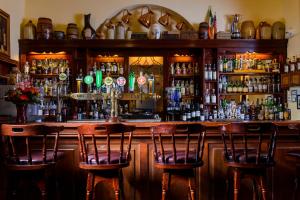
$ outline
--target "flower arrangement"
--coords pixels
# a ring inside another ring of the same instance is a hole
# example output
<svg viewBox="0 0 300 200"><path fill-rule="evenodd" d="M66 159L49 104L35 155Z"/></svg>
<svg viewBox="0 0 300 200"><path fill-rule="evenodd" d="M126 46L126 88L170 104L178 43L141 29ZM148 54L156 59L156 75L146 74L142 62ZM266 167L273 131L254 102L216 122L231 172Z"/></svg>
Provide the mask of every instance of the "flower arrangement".
<svg viewBox="0 0 300 200"><path fill-rule="evenodd" d="M35 87L29 86L31 87L20 88L22 87L17 88L14 90L9 90L6 94L5 100L8 101L9 101L17 105L25 105L33 103L39 103L39 92Z"/></svg>

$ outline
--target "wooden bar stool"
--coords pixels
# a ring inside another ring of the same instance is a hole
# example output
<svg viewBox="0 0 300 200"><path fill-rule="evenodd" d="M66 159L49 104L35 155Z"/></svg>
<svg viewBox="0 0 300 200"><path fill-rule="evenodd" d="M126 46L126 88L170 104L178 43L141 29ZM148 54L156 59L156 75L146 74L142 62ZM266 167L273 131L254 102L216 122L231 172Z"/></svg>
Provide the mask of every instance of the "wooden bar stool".
<svg viewBox="0 0 300 200"><path fill-rule="evenodd" d="M159 125L151 128L154 150L155 167L159 169L163 169L162 182L162 198L163 200L167 199L169 187L171 180L172 175L178 172L184 172L180 174L188 178L189 188L189 194L191 199L194 200L196 195L196 181L195 177L194 168L199 167L203 165L203 161L202 161L204 145L205 135L205 128L199 124L195 124L185 125L181 127L174 124L170 124L166 125ZM185 149L181 149L177 147L179 141L179 137L183 137L186 139L185 144ZM195 145L190 142L193 137L195 137L197 141Z"/></svg>
<svg viewBox="0 0 300 200"><path fill-rule="evenodd" d="M37 185L41 193L41 199L47 199L47 193L46 180L50 171L53 170L58 159L63 154L58 151L58 141L60 132L63 130L63 127L52 127L41 125L19 125L3 124L1 128L1 135L3 135L5 164L7 169L12 177L9 181L15 183L8 186L12 188L12 197L7 198L10 200L17 198L17 192L20 181L26 176L32 179L37 178ZM50 141L51 137L54 141Z"/></svg>
<svg viewBox="0 0 300 200"><path fill-rule="evenodd" d="M81 161L79 167L84 170L88 171L87 183L86 188L86 200L95 199L95 188L98 183L107 181L111 183L115 192L115 199L118 200L120 195L120 183L122 186L122 168L129 166L130 160L130 155L132 136L133 132L135 128L132 126L128 126L121 124L118 123L114 124L92 125L93 124L82 125L78 127L78 136L80 148L80 153ZM118 150L111 150L111 140L114 135L118 136L120 146ZM98 148L97 140L101 140L99 139L106 140L106 144L103 150ZM124 199L123 194L123 188L121 188L122 199ZM126 150L124 150L124 146L127 144ZM88 146L91 145L91 148Z"/></svg>
<svg viewBox="0 0 300 200"><path fill-rule="evenodd" d="M298 195L299 191L299 187L300 181L299 183L300 177L300 162L299 164L300 158L300 150L292 150L287 153L287 156L291 157L296 159L297 161L296 166L295 164L296 173L294 181L294 188L293 199L295 200L299 199L300 196ZM282 131L287 131L292 134L293 134L300 139L300 123L278 123L274 122L276 129L277 133L279 133Z"/></svg>
<svg viewBox="0 0 300 200"><path fill-rule="evenodd" d="M253 184L253 194L257 200L258 194L257 185L260 189L262 198L264 200L270 199L267 194L267 186L265 181L267 169L275 165L274 158L276 139L276 130L271 122L255 123L237 123L228 124L221 127L222 138L224 145L224 153L225 165L229 167L229 170L233 170L233 182L234 200L239 199L240 182L241 178L246 177L252 178Z"/></svg>

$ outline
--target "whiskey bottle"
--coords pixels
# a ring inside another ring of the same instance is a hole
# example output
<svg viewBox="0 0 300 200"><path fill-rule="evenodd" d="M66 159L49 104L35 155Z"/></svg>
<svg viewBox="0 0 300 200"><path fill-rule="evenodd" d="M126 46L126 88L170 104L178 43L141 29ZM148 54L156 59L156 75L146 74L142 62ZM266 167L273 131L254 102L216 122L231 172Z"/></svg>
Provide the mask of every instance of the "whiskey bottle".
<svg viewBox="0 0 300 200"><path fill-rule="evenodd" d="M76 79L76 84L77 82L76 89L77 93L82 93L83 91L83 78L82 69L80 69L80 72Z"/></svg>

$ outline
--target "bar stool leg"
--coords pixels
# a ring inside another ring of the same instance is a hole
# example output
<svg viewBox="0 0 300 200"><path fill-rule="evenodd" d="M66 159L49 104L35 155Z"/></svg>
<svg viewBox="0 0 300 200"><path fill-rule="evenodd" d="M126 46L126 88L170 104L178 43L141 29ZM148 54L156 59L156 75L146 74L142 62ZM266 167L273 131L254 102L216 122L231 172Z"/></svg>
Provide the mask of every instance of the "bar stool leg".
<svg viewBox="0 0 300 200"><path fill-rule="evenodd" d="M115 193L115 199L118 200L121 198L119 197L120 193L119 180L119 178L118 177L114 177L113 180L113 186Z"/></svg>
<svg viewBox="0 0 300 200"><path fill-rule="evenodd" d="M252 178L253 186L253 200L258 200L258 190L259 192L258 187L257 181L255 177Z"/></svg>
<svg viewBox="0 0 300 200"><path fill-rule="evenodd" d="M120 191L121 199L124 200L125 199L124 188L124 179L122 169L120 169L119 173L119 177Z"/></svg>
<svg viewBox="0 0 300 200"><path fill-rule="evenodd" d="M234 200L238 200L239 195L240 183L240 171L236 169L234 169Z"/></svg>
<svg viewBox="0 0 300 200"><path fill-rule="evenodd" d="M170 180L170 173L166 172L163 172L162 179L162 200L166 200L167 198L167 193L169 188Z"/></svg>
<svg viewBox="0 0 300 200"><path fill-rule="evenodd" d="M86 200L92 200L93 194L93 187L94 183L93 185L94 179L94 174L90 172L88 172L87 180L86 191Z"/></svg>
<svg viewBox="0 0 300 200"><path fill-rule="evenodd" d="M193 176L192 176L188 178L189 180L189 185L191 200L195 200L195 196L196 184L196 179L193 173Z"/></svg>
<svg viewBox="0 0 300 200"><path fill-rule="evenodd" d="M47 198L47 197L46 182L44 178L43 178L39 180L38 179L37 185L41 193L41 198L42 200L46 200Z"/></svg>
<svg viewBox="0 0 300 200"><path fill-rule="evenodd" d="M266 183L264 179L264 177L262 174L259 178L261 190L262 198L263 200L267 200L267 188Z"/></svg>
<svg viewBox="0 0 300 200"><path fill-rule="evenodd" d="M299 177L295 177L294 182L294 188L293 199L296 200L297 200L299 183Z"/></svg>

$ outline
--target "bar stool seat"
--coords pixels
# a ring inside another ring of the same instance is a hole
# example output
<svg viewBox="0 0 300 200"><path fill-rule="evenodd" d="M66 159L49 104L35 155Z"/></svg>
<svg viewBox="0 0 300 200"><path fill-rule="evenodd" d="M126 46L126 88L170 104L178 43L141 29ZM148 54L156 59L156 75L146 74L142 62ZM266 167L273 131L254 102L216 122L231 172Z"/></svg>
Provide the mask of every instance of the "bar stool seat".
<svg viewBox="0 0 300 200"><path fill-rule="evenodd" d="M163 169L162 182L162 199L164 200L168 198L168 194L170 186L172 175L178 175L186 177L188 179L189 195L192 200L196 199L196 181L195 176L194 169L203 165L203 160L202 162L204 144L205 136L205 127L199 124L180 125L170 124L165 125L161 125L155 126L151 128L153 144L154 146L154 167L159 169ZM178 137L183 137L187 139L184 146L185 150L180 149L178 146ZM197 142L196 144L190 143L191 137L195 137Z"/></svg>
<svg viewBox="0 0 300 200"><path fill-rule="evenodd" d="M267 186L265 181L267 169L274 166L275 164L274 158L276 142L276 131L272 123L248 123L235 122L221 126L221 130L224 147L224 165L228 167L229 181L233 176L233 182L234 200L238 200L240 191L240 182L243 177L250 177L253 181L253 195L257 200L258 192L258 188L260 189L262 198L264 200L269 199L267 193ZM266 144L266 149L262 146Z"/></svg>
<svg viewBox="0 0 300 200"><path fill-rule="evenodd" d="M299 194L300 170L300 150L292 150L287 153L287 157L295 158L297 161L295 165L295 173L294 184L293 199L295 200L299 199L299 197L298 192ZM290 133L292 133L299 138L300 138L300 123L295 124L295 123L280 124L275 122L277 132L280 133L280 131L287 131Z"/></svg>
<svg viewBox="0 0 300 200"><path fill-rule="evenodd" d="M135 128L132 126L127 126L123 124L117 123L112 124L108 124L98 125L88 124L82 125L78 127L78 137L79 141L81 162L80 161L79 168L87 171L88 173L86 189L86 200L95 199L95 189L97 184L101 182L110 182L112 185L115 192L115 199L118 200L121 192L122 199L124 199L122 184L123 177L122 172L122 168L129 166L131 157L130 156L132 134ZM119 150L111 150L111 140L113 136L117 136L119 143ZM99 146L98 142L102 140L106 141L106 145L100 145L107 150L98 150ZM126 137L127 139L128 137L127 144L125 142ZM128 147L124 150L125 145ZM91 143L91 148L88 147ZM91 141L89 144L88 141Z"/></svg>
<svg viewBox="0 0 300 200"><path fill-rule="evenodd" d="M37 179L36 184L40 190L41 194L41 199L47 199L48 194L46 184L49 173L54 173L54 168L56 163L63 155L63 153L58 151L58 141L60 133L64 127L46 126L39 124L17 125L7 124L3 124L1 128L1 134L4 138L5 160L5 164L6 168L9 172L10 177L9 181L13 183L9 184L12 194L7 198L10 200L15 199L17 195L19 182L26 177L30 177L30 179ZM49 142L52 138L53 142Z"/></svg>

